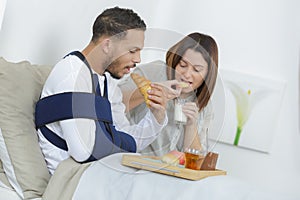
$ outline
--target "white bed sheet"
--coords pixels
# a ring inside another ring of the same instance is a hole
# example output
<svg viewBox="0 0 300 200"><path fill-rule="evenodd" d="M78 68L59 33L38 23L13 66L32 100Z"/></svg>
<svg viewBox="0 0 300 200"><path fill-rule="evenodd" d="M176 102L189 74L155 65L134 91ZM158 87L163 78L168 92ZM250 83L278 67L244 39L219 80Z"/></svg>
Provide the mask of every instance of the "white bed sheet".
<svg viewBox="0 0 300 200"><path fill-rule="evenodd" d="M73 197L74 200L89 199L131 200L176 199L182 200L183 199L219 200L282 200L284 199L295 200L297 199L268 192L264 192L244 182L234 178L228 175L224 176L218 176L210 177L197 181L192 181L165 175L142 170L138 170L121 165L122 154L118 153L107 157L94 163L83 173Z"/></svg>
<svg viewBox="0 0 300 200"><path fill-rule="evenodd" d="M15 191L11 189L4 187L3 188L0 184L0 200L21 200L21 199Z"/></svg>

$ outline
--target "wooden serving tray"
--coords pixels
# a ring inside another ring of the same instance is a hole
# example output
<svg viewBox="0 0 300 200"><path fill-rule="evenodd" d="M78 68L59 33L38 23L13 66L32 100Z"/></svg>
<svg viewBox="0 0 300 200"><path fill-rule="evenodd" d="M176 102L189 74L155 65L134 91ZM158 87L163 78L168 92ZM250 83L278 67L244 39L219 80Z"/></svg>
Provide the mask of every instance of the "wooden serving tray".
<svg viewBox="0 0 300 200"><path fill-rule="evenodd" d="M164 163L157 157L144 156L138 155L123 155L122 160L122 164L126 166L129 166L134 168L146 170L154 172L168 175L186 179L193 180L199 180L210 176L225 175L227 174L227 172L222 170L194 170L185 168L182 165L176 166Z"/></svg>

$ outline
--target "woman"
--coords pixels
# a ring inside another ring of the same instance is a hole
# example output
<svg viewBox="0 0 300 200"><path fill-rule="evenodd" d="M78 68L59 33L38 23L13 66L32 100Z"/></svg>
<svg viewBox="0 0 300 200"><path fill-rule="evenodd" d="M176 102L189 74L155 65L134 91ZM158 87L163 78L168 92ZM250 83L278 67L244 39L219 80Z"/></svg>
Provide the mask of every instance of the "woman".
<svg viewBox="0 0 300 200"><path fill-rule="evenodd" d="M151 144L142 151L143 154L161 156L173 150L181 151L182 152L187 148L200 149L207 152L207 132L212 121L213 115L210 99L216 82L218 67L218 48L214 39L210 36L199 33L191 33L169 49L166 55L166 65L160 61L153 62L136 68L133 72L141 74L153 82L160 82L169 86L174 83L185 82L189 86L182 88L179 98L187 101L182 107L182 112L186 115L187 119L186 124L174 122L174 100L170 100L167 105L168 123L161 133ZM131 121L135 122L139 121L147 109L144 104L135 107L140 101L138 95L141 95L137 92L130 94L127 92L131 90L132 81L128 78L119 84L124 94L124 102L128 107L130 111L128 117Z"/></svg>

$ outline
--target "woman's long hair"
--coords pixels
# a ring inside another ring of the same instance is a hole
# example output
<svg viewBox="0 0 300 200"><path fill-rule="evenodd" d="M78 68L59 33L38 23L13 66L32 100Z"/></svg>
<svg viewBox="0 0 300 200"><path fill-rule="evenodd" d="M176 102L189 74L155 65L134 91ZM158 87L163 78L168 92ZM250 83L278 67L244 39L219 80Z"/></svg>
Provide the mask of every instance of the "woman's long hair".
<svg viewBox="0 0 300 200"><path fill-rule="evenodd" d="M210 36L195 32L197 33L192 33L185 37L180 41L170 48L166 55L166 62L168 66L167 73L168 80L175 79L175 69L185 52L189 49L201 53L203 57L208 64L208 72L205 78L203 83L196 90L197 101L199 108L200 112L208 103L212 93L215 86L218 70L218 48L216 43L214 39Z"/></svg>

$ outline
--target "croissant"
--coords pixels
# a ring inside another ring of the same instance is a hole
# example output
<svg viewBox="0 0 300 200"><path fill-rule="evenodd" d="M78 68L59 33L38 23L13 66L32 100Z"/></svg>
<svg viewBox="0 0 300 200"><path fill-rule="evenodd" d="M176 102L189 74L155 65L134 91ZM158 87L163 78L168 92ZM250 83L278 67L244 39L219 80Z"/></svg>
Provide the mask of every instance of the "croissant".
<svg viewBox="0 0 300 200"><path fill-rule="evenodd" d="M151 81L142 76L138 75L140 74L135 73L131 73L131 77L134 81L138 88L140 92L144 97L145 102L148 107L150 103L150 100L148 99L148 95L147 91L151 89L151 85L150 87Z"/></svg>

